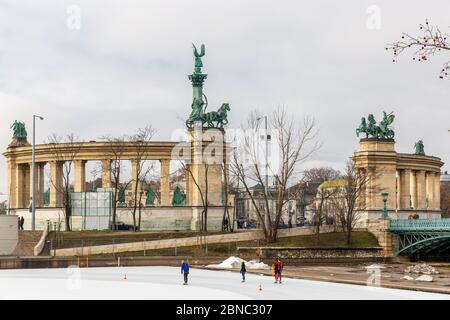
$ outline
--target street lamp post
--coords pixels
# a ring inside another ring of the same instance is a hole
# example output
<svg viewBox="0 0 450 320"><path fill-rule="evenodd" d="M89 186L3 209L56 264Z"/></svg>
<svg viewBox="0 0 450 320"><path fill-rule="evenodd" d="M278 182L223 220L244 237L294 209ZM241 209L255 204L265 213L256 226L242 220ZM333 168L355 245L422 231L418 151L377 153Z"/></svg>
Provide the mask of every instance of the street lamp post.
<svg viewBox="0 0 450 320"><path fill-rule="evenodd" d="M382 213L382 218L384 219L388 218L387 202L388 198L388 194L387 192L383 192L382 194L381 192L381 197L382 195L384 205Z"/></svg>
<svg viewBox="0 0 450 320"><path fill-rule="evenodd" d="M35 169L35 165L36 167L35 160L35 119L38 118L41 120L44 120L44 118L40 116L36 115L33 115L33 131L32 152L32 200L31 206L32 220L32 229L34 232L35 228L35 194L36 192L35 187L36 181L35 176L36 178Z"/></svg>
<svg viewBox="0 0 450 320"><path fill-rule="evenodd" d="M267 201L269 201L268 196L269 198L268 187L269 187L268 176L269 167L268 158L269 143L270 137L268 133L268 119L266 115L264 116L265 134L264 138L265 140L265 194ZM265 222L267 227L268 227L269 219L269 212L267 212L265 218ZM258 121L262 119L262 117L258 117L257 120Z"/></svg>

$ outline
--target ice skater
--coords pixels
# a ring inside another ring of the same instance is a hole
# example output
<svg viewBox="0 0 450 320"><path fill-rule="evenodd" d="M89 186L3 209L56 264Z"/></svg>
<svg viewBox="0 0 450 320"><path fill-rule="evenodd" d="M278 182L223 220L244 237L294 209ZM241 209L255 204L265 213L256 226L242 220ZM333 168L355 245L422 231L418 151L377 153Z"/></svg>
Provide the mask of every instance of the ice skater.
<svg viewBox="0 0 450 320"><path fill-rule="evenodd" d="M188 261L183 260L182 262L181 269L181 273L184 277L184 281L183 285L187 285L188 284L189 266Z"/></svg>
<svg viewBox="0 0 450 320"><path fill-rule="evenodd" d="M245 278L246 270L245 262L243 261L242 260L241 266L240 273L242 276L242 282L245 282Z"/></svg>
<svg viewBox="0 0 450 320"><path fill-rule="evenodd" d="M275 277L275 283L282 283L282 277L283 265L281 262L279 257L276 257L276 260L274 264L273 265L273 273Z"/></svg>

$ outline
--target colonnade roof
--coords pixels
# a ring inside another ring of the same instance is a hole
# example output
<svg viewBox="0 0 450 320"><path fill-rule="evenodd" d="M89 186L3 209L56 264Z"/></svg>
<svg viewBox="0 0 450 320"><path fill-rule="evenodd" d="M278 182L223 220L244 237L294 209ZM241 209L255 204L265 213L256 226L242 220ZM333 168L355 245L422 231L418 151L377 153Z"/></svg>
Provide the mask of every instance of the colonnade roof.
<svg viewBox="0 0 450 320"><path fill-rule="evenodd" d="M44 162L55 161L67 159L91 161L114 159L118 157L114 156L120 151L120 159L125 160L130 160L135 159L137 154L142 154L142 159L151 160L172 160L172 151L175 146L181 142L174 141L160 141L140 142L128 141L124 142L120 141L109 142L101 141L91 141L89 142L83 142L54 144L54 143L36 145L35 152L36 162ZM7 151L3 154L7 160L13 160L17 163L31 163L32 147L29 145L15 147L8 147Z"/></svg>

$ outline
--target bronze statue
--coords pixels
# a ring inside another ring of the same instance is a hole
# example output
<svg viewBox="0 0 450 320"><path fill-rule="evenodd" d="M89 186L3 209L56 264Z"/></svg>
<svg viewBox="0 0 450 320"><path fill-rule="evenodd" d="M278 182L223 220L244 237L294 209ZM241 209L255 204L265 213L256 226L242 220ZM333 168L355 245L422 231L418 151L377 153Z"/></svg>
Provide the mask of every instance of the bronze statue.
<svg viewBox="0 0 450 320"><path fill-rule="evenodd" d="M425 155L424 148L424 144L422 140L417 141L414 145L415 153L417 155Z"/></svg>
<svg viewBox="0 0 450 320"><path fill-rule="evenodd" d="M368 114L367 120L363 117L359 126L356 130L357 137L361 133L365 133L367 138L371 138L383 140L393 139L395 135L394 130L389 126L394 122L395 116L392 112L388 114L383 110L383 118L379 126L377 125L373 114Z"/></svg>

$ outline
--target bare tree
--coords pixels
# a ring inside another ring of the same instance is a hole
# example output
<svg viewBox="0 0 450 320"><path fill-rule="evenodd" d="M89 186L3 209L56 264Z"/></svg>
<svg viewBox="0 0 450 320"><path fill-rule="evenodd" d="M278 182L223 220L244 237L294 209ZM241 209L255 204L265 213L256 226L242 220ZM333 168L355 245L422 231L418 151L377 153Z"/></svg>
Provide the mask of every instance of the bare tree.
<svg viewBox="0 0 450 320"><path fill-rule="evenodd" d="M271 118L272 129L277 133L275 142L279 151L279 165L275 168L268 166L276 181L275 211L271 213L271 208L269 204L270 193L265 182L265 164L261 164L261 156L259 136L260 130L259 114L253 111L248 118L246 130L249 134L245 136L240 146L233 152L231 163L231 170L243 185L254 207L267 242L276 242L278 227L286 204L289 200L287 194L289 184L295 175L300 164L319 148L316 138L315 121L307 116L300 125L294 121L295 117L288 114L285 108L279 107L274 112ZM249 184L252 180L262 186L264 209L257 205L255 197L250 190ZM242 154L248 157L248 163L242 158Z"/></svg>
<svg viewBox="0 0 450 320"><path fill-rule="evenodd" d="M132 160L136 161L136 168L134 174L132 178L133 184L133 207L132 209L133 225L135 232L137 229L136 212L139 207L139 227L140 229L141 211L142 199L143 193L140 187L141 185L146 179L151 170L153 170L153 166L145 168L145 156L148 151L148 146L154 135L156 131L150 126L145 126L147 127L138 129L137 133L129 139L134 143L135 151L135 158Z"/></svg>
<svg viewBox="0 0 450 320"><path fill-rule="evenodd" d="M185 173L186 177L190 176L189 177L196 187L200 196L201 201L202 205L202 210L200 218L200 230L199 228L200 233L207 232L207 219L209 204L208 197L209 191L208 182L208 178L209 164L205 162L205 163L200 164L204 170L204 181L198 181L195 177L192 170L191 166L180 160L180 162L182 169ZM204 189L199 185L203 183L204 185Z"/></svg>
<svg viewBox="0 0 450 320"><path fill-rule="evenodd" d="M108 160L111 160L110 164L111 182L113 202L112 205L112 224L111 226L112 230L116 230L116 226L117 208L119 201L119 192L121 188L126 189L132 181L131 180L121 183L121 176L123 169L123 160L125 160L125 155L127 147L127 136L123 135L118 137L105 136L100 139L106 141L108 148ZM105 181L103 181L103 188L105 185Z"/></svg>
<svg viewBox="0 0 450 320"><path fill-rule="evenodd" d="M50 182L55 189L57 193L59 193L62 199L62 204L64 209L65 223L65 229L70 232L71 228L70 220L71 214L71 207L70 198L71 188L70 179L74 161L81 149L83 143L79 142L78 143L74 133L68 134L64 137L54 133L48 137L47 142L50 146L55 160L58 163L62 163L62 181L55 181L51 175L50 178Z"/></svg>
<svg viewBox="0 0 450 320"><path fill-rule="evenodd" d="M316 234L316 242L319 243L320 241L320 228L323 224L328 216L329 207L326 203L334 196L339 192L339 185L336 180L340 178L340 172L329 167L320 167L318 168L312 168L304 171L303 175L303 179L305 182L312 183L319 185L316 195L315 200L317 209L314 216L314 223ZM326 182L329 183L326 185L322 185Z"/></svg>
<svg viewBox="0 0 450 320"><path fill-rule="evenodd" d="M373 181L376 180L375 176L371 176L365 169L355 168L354 162L351 160L347 162L342 178L344 182L339 189L339 194L333 197L332 200L333 209L336 214L344 232L346 232L347 244L351 244L352 233L360 218L360 214L365 208L365 198L367 194L376 192L377 186L373 185Z"/></svg>
<svg viewBox="0 0 450 320"><path fill-rule="evenodd" d="M396 62L399 55L409 48L415 50L413 54L413 60L420 62L429 61L432 56L443 51L450 52L450 42L448 41L449 35L442 32L438 26L433 26L426 20L425 24L419 24L419 31L422 33L417 36L413 36L407 33L402 33L401 40L387 45L385 50L391 50L393 54L393 61ZM449 77L450 65L450 60L445 62L441 69L440 76L441 79Z"/></svg>

